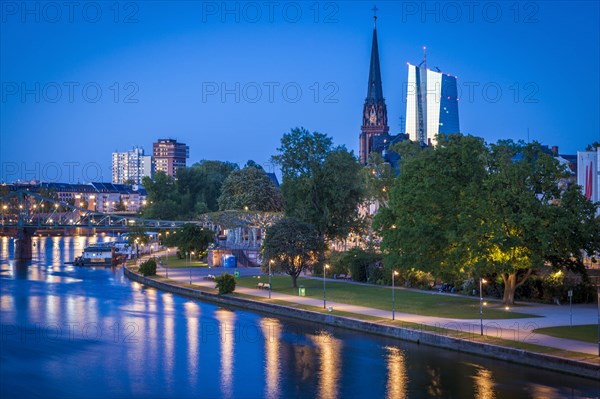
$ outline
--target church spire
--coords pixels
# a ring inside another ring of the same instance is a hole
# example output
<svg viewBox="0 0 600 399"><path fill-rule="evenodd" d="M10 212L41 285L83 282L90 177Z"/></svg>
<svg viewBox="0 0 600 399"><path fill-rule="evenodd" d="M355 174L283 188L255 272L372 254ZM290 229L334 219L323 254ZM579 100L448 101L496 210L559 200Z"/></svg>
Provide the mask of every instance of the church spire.
<svg viewBox="0 0 600 399"><path fill-rule="evenodd" d="M374 14L374 25L372 43L370 66L368 85L367 101L373 103L383 102L383 95L380 68L378 46L376 24L377 16ZM378 8L374 7L372 11L376 12Z"/></svg>
<svg viewBox="0 0 600 399"><path fill-rule="evenodd" d="M378 45L376 25L377 16L373 15L374 23L371 54L369 73L367 96L363 108L363 114L361 132L359 139L359 152L361 162L366 165L370 153L374 151L381 152L380 146L381 142L385 143L389 130L387 119L387 110L383 95L381 74L380 69ZM377 11L377 7L373 7L373 13Z"/></svg>

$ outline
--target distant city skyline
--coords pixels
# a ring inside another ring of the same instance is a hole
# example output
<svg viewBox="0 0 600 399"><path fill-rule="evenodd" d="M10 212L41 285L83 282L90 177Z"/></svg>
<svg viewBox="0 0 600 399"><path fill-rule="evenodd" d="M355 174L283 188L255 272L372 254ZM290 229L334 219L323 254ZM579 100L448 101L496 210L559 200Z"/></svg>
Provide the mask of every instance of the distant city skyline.
<svg viewBox="0 0 600 399"><path fill-rule="evenodd" d="M205 158L245 164L250 158L272 172L269 160L279 146L282 134L297 126L325 133L358 155L358 142L369 67L373 22L373 2L280 2L277 6L259 2L154 2L84 2L78 5L32 2L26 10L21 2L4 2L0 11L1 79L0 118L0 183L19 179L73 182L111 181L111 153L138 145L148 149L160 137L171 137L189 145L188 166ZM600 47L599 4L594 1L575 2L482 2L475 6L469 2L378 2L377 25L382 80L391 135L404 132L407 82L406 63L418 64L427 45L427 65L458 76L461 133L484 137L489 143L500 139L529 140L558 146L560 153L576 154L594 141L600 141Z"/></svg>

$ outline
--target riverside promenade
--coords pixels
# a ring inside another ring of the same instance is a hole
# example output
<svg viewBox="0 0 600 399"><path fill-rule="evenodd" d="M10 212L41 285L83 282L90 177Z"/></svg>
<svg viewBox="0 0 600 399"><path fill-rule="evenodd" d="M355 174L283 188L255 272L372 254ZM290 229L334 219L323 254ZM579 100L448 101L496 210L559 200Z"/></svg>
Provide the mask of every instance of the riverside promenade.
<svg viewBox="0 0 600 399"><path fill-rule="evenodd" d="M494 319L483 319L484 335L488 337L510 340L587 354L593 357L599 354L598 344L549 336L533 332L534 329L569 325L570 312L569 305L519 304L518 313L532 314L532 318ZM215 289L215 282L205 278L209 275L217 276L225 272L232 273L234 269L240 273L240 277L262 276L261 282L267 282L266 277L259 268L241 268L235 269L195 267L191 268L169 268L168 279L181 283L191 284L201 289ZM402 312L402 304L396 302L395 321L411 323L475 334L480 334L480 319L460 319L426 316ZM392 311L354 305L327 300L327 308L331 307L333 315L340 312L371 316L383 319L392 319ZM573 325L594 324L598 322L598 309L596 305L572 305ZM284 294L272 291L271 300L292 303L319 308L323 308L323 299ZM270 292L266 289L250 288L237 286L235 292L263 300L268 298ZM159 267L156 274L166 278L167 270L163 267ZM450 295L442 293L431 292L431 295ZM335 279L326 279L327 282L341 282ZM398 286L397 290L407 289Z"/></svg>

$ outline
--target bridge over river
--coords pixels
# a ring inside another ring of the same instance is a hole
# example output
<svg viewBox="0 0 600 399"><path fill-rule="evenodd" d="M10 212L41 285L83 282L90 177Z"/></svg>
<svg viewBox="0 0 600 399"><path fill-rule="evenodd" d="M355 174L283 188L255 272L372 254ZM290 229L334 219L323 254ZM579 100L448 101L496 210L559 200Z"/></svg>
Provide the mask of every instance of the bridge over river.
<svg viewBox="0 0 600 399"><path fill-rule="evenodd" d="M206 220L184 221L155 220L116 213L104 213L72 205L25 190L18 190L0 197L1 215L1 234L15 237L15 260L28 260L32 258L32 235L41 230L53 230L62 229L66 231L84 228L94 231L111 230L125 230L132 227L140 227L154 230L179 228L188 222L208 227Z"/></svg>
<svg viewBox="0 0 600 399"><path fill-rule="evenodd" d="M216 242L221 249L235 252L243 261L246 251L257 252L266 228L283 214L279 213L243 211L231 211L217 212L199 215L197 220L178 221L149 219L120 213L105 213L76 206L26 190L17 190L0 197L1 224L0 235L12 236L15 240L14 260L28 260L32 258L32 236L37 232L62 230L71 234L85 228L92 233L104 231L125 231L130 228L136 227L154 231L179 228L186 224L195 224L215 231Z"/></svg>

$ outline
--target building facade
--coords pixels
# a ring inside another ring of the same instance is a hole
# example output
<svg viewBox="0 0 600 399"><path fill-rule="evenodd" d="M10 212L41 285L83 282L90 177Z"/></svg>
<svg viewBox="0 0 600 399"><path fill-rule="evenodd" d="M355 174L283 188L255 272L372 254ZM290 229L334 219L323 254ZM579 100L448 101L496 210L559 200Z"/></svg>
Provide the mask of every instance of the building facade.
<svg viewBox="0 0 600 399"><path fill-rule="evenodd" d="M449 74L433 71L427 68L425 59L419 66L408 64L408 75L406 109L406 124L405 131L409 136L410 140L426 145L434 145L436 136L440 134L460 133L458 107L457 78Z"/></svg>
<svg viewBox="0 0 600 399"><path fill-rule="evenodd" d="M582 187L584 195L590 200L594 202L600 201L600 146L594 151L579 151L577 154L577 184Z"/></svg>
<svg viewBox="0 0 600 399"><path fill-rule="evenodd" d="M381 74L380 69L376 23L377 18L375 15L374 19L375 25L373 29L372 43L367 95L363 108L361 132L359 138L359 151L360 161L365 165L368 161L369 154L373 151L373 141L375 137L389 134L387 109L383 95Z"/></svg>
<svg viewBox="0 0 600 399"><path fill-rule="evenodd" d="M6 186L10 191L21 190L25 190L49 196L67 204L92 211L104 212L111 213L115 212L130 213L134 213L142 210L147 203L147 193L144 187L139 185L117 184L106 182L95 182L84 184L76 184L53 182L45 182L34 181L25 183L19 182Z"/></svg>
<svg viewBox="0 0 600 399"><path fill-rule="evenodd" d="M124 152L116 152L112 154L112 182L116 184L122 184L128 182L141 185L143 177L153 177L153 171L152 156L144 154L144 149L139 147L134 147L132 150Z"/></svg>
<svg viewBox="0 0 600 399"><path fill-rule="evenodd" d="M189 147L183 143L178 143L177 140L171 139L160 139L153 144L153 158L154 172L162 171L168 175L175 178L177 169L186 167L186 159L189 158Z"/></svg>

